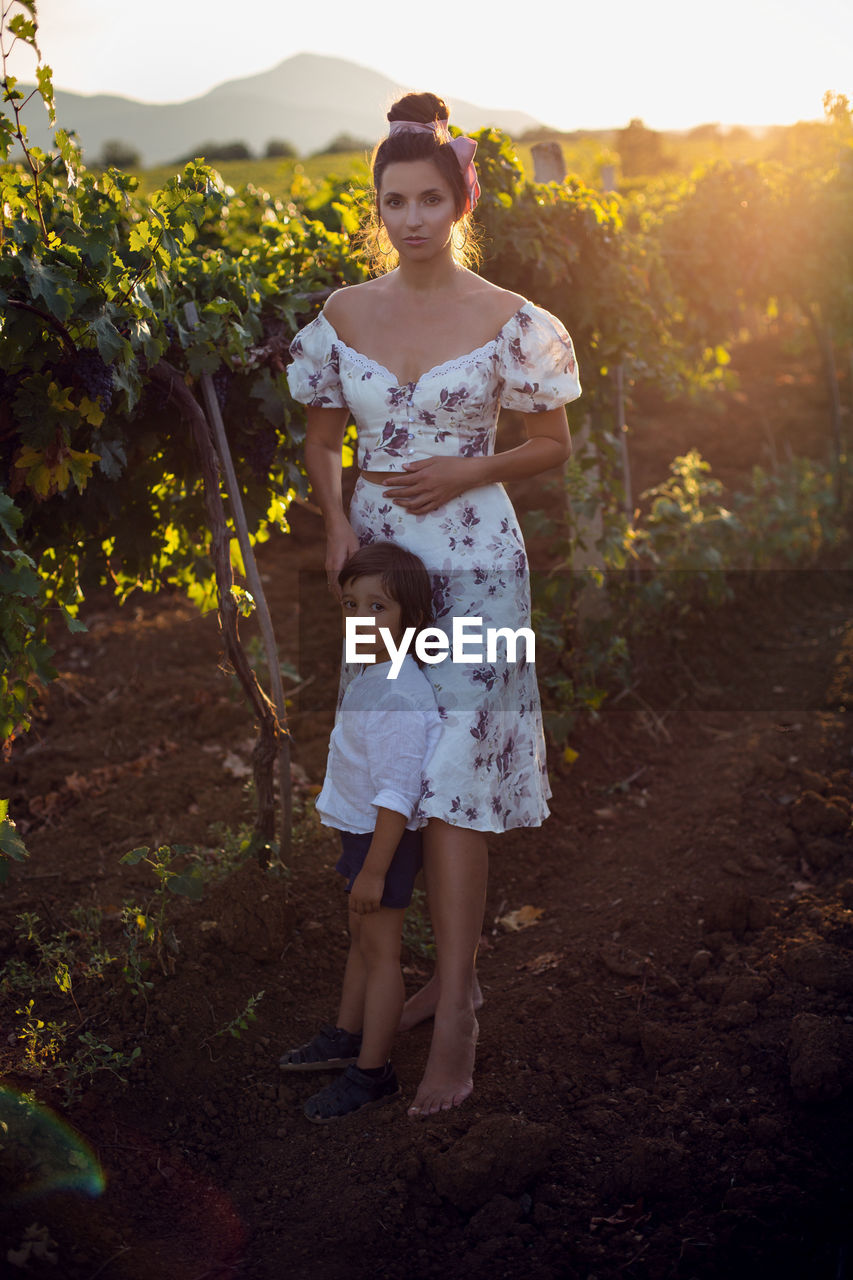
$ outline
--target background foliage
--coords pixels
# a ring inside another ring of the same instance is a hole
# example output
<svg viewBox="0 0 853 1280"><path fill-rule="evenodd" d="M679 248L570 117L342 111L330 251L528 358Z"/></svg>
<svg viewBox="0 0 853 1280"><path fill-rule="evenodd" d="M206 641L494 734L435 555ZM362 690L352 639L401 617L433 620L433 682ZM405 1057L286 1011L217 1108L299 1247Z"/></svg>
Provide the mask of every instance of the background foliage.
<svg viewBox="0 0 853 1280"><path fill-rule="evenodd" d="M286 524L288 503L307 486L301 459L303 412L289 398L284 372L288 339L335 287L364 278L353 248L367 171L336 154L311 176L293 161L265 161L287 188L273 196L257 184L228 185L211 165L193 159L180 173L140 179L115 167L87 169L72 138L58 127L50 156L28 146L18 116L24 97L4 65L11 40L37 45L33 3L12 4L3 34L4 104L0 124L0 618L2 737L25 729L32 699L51 674L48 632L59 614L72 626L86 590L107 583L120 595L178 585L206 608L215 602L199 464L164 370L195 392L203 370L214 375L254 539ZM842 528L847 460L837 372L853 342L853 125L847 99L828 96L820 149L767 160L717 160L684 176L633 179L620 194L602 194L578 178L544 186L530 181L510 140L492 129L477 134L482 200L477 212L486 248L483 274L549 308L570 326L584 374L587 448L568 469L566 521L557 531L567 562L588 533L581 516L594 506L603 513L596 548L601 574L636 562L663 570L765 563L772 556L811 555ZM828 458L755 475L752 491L726 510L698 455L679 459L639 510L632 504L622 428L633 385L709 398L728 381L729 347L753 325L785 308L804 316L822 353L835 410L827 429ZM577 621L576 597L548 598L554 642L564 645ZM642 122L632 122L630 171L642 170ZM53 118L50 68L39 65L37 91ZM197 304L201 323L190 330L183 312L188 300Z"/></svg>

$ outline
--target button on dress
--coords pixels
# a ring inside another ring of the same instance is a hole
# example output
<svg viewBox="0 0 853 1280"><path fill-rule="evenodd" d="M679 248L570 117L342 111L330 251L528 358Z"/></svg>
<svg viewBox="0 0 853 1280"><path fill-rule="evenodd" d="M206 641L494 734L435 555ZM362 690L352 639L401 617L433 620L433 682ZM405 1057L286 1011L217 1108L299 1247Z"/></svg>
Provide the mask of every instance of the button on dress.
<svg viewBox="0 0 853 1280"><path fill-rule="evenodd" d="M474 487L434 511L418 516L383 496L383 486L359 478L352 499L348 518L362 545L381 540L395 541L420 557L431 575L435 624L452 639L453 618L482 619L469 627L465 653L474 660L423 666L435 690L443 731L421 782L418 812L421 823L435 816L455 825L490 832L541 824L549 812L550 789L535 664L526 660L524 643L518 643L514 657L499 636L495 654L489 658L485 641L488 629L530 627L529 569L520 527L502 483ZM288 378L293 398L314 407L348 407L357 426L359 467L363 470L402 471L405 463L433 456L481 456L493 454L498 415L501 406L528 414L553 409L581 395L572 342L561 321L527 301L488 344L427 370L416 382L400 385L391 371L342 342L323 313L293 337ZM342 663L341 694L358 668ZM482 646L474 639L482 629Z"/></svg>

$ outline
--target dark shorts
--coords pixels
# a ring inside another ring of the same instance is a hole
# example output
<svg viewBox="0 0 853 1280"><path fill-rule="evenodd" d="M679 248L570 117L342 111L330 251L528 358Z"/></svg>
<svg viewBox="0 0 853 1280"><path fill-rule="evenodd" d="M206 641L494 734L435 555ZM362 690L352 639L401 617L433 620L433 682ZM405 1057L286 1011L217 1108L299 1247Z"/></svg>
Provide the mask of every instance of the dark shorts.
<svg viewBox="0 0 853 1280"><path fill-rule="evenodd" d="M415 878L422 865L422 834L420 830L416 831L405 829L387 871L381 905L397 909L406 908L410 904ZM350 891L357 875L361 871L373 837L372 833L353 833L341 831L342 853L336 865L336 870L347 877L346 892Z"/></svg>

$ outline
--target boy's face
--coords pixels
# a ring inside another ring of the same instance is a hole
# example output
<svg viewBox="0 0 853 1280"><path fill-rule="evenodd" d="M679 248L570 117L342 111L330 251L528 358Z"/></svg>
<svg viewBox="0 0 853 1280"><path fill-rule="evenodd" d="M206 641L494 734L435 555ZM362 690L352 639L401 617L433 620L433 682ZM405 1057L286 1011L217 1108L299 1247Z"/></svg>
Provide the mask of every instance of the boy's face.
<svg viewBox="0 0 853 1280"><path fill-rule="evenodd" d="M379 633L379 628L384 626L390 633L397 646L402 636L402 612L400 604L389 595L380 575L367 575L345 582L342 591L342 610L344 619L351 617L365 620L373 619L375 638L372 645L365 639L359 639L359 651L364 652L373 652L376 662L390 661L391 657ZM370 634L366 629L361 634L366 637Z"/></svg>

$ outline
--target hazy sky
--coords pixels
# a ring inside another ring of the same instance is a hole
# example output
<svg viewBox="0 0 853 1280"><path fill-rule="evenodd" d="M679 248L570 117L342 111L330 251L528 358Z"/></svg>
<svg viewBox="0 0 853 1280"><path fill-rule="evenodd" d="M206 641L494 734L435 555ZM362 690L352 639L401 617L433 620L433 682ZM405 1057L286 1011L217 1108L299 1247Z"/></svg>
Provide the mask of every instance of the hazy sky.
<svg viewBox="0 0 853 1280"><path fill-rule="evenodd" d="M690 0L609 0L600 4L567 0L463 0L406 4L256 0L244 7L225 0L175 0L169 5L133 6L112 0L38 0L41 45L57 86L85 93L112 92L148 101L175 101L197 96L220 82L265 70L297 52L339 56L380 71L398 83L489 106L520 108L556 128L619 126L637 115L653 128L684 127L703 122L784 123L821 117L824 90L853 94L853 1L843 0L718 0L714 6ZM32 78L32 59L20 58L12 68L21 78Z"/></svg>

